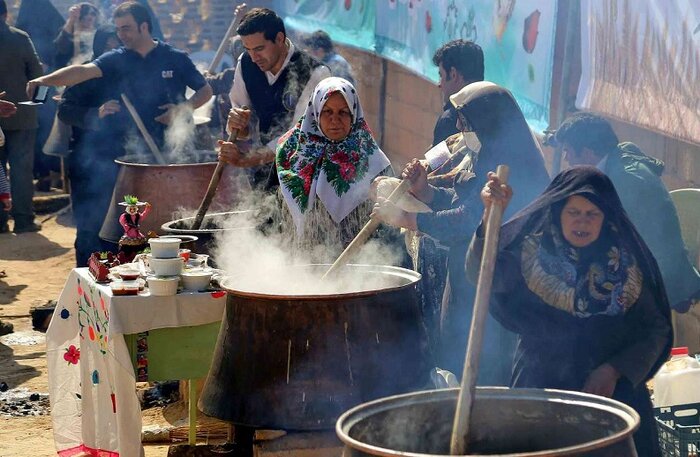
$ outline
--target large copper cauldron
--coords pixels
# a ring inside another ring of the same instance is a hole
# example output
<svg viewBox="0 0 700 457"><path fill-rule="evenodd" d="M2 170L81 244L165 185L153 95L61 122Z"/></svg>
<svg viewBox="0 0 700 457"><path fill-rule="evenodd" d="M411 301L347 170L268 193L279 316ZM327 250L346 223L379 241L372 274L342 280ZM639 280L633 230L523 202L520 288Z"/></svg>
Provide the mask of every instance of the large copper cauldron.
<svg viewBox="0 0 700 457"><path fill-rule="evenodd" d="M491 455L519 457L585 456L596 457L637 457L632 435L639 425L639 416L632 408L617 401L593 395L566 391L531 389L488 388L478 388L472 416L470 455ZM458 389L443 389L389 397L361 405L343 414L337 422L336 433L345 444L344 457L394 456L409 457L431 457L448 456L450 439Z"/></svg>
<svg viewBox="0 0 700 457"><path fill-rule="evenodd" d="M199 401L199 408L207 415L248 427L293 430L331 429L342 412L355 405L384 396L421 389L427 384L429 371L420 324L416 292L420 274L402 268L386 266L350 265L341 274L386 279L387 287L350 293L290 296L243 292L229 288L229 282L223 281L228 293L227 304L209 374ZM291 267L311 269L320 278L329 265ZM245 259L241 259L241 270L245 269Z"/></svg>
<svg viewBox="0 0 700 457"><path fill-rule="evenodd" d="M161 225L176 218L183 211L195 212L203 199L216 166L216 153L211 151L193 151L187 158L187 163L175 163L164 165L143 162L143 157L127 156L114 160L120 167L110 207L100 232L100 238L116 243L124 233L117 220L125 208L117 204L123 201L124 195L135 195L142 201L148 201L153 205L150 214L140 222L141 231L145 234L149 231L159 231ZM226 167L209 211L228 211L234 207L240 195L250 189L248 182L240 170L234 167Z"/></svg>

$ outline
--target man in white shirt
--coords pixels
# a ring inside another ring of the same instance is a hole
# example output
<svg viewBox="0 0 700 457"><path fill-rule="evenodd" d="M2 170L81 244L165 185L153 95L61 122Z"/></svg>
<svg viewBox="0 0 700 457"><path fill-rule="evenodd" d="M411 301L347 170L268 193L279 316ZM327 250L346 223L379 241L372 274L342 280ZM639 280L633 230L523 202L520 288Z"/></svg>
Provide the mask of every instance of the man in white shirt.
<svg viewBox="0 0 700 457"><path fill-rule="evenodd" d="M259 144L251 149L249 144L221 142L220 158L235 166L248 168L256 167L253 178L253 185L269 188L276 186L277 180L273 167L276 142L303 114L315 87L322 79L331 76L329 68L298 48L287 37L283 21L274 11L264 8L254 8L245 15L237 29L246 50L239 59L230 96L232 105L227 124L229 131L237 130L239 139L246 140L250 139ZM254 111L255 118L250 117Z"/></svg>

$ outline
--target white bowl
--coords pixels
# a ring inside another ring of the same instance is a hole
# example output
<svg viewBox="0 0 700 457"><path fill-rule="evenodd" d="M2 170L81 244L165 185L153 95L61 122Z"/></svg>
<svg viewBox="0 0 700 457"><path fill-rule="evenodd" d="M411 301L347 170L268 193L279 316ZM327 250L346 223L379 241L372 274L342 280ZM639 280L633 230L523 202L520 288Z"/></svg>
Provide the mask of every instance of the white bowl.
<svg viewBox="0 0 700 457"><path fill-rule="evenodd" d="M187 271L181 274L183 283L184 289L192 291L197 291L206 289L209 286L212 275L212 271L200 270L195 270L191 271Z"/></svg>
<svg viewBox="0 0 700 457"><path fill-rule="evenodd" d="M148 260L149 267L152 269L156 276L173 276L178 275L182 272L184 264L184 260L182 257L166 258L160 258L150 257Z"/></svg>
<svg viewBox="0 0 700 457"><path fill-rule="evenodd" d="M161 259L177 257L180 246L182 240L178 238L151 238L149 241L152 257Z"/></svg>
<svg viewBox="0 0 700 457"><path fill-rule="evenodd" d="M148 287L151 295L156 296L171 296L176 294L180 278L177 276L165 276L161 277L155 276L149 276L147 279Z"/></svg>

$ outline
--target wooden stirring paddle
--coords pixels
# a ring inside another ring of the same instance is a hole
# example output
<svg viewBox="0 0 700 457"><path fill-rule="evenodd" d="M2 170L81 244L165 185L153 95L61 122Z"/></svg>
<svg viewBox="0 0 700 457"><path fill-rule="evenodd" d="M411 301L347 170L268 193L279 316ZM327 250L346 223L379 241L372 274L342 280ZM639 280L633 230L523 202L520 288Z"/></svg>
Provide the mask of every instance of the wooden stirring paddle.
<svg viewBox="0 0 700 457"><path fill-rule="evenodd" d="M350 258L357 253L367 240L372 233L376 230L381 222L376 218L371 218L335 261L322 277L322 281L338 269L348 263ZM392 192L387 199L390 203L396 203L410 187L410 181L404 179Z"/></svg>
<svg viewBox="0 0 700 457"><path fill-rule="evenodd" d="M488 312L493 276L497 254L501 222L504 208L499 205L493 204L486 222L484 248L481 262L476 294L461 383L453 425L450 447L450 455L466 455L469 443L469 430L479 366L479 357L482 345L485 322ZM509 168L505 165L499 165L496 173L501 183L506 185L508 177Z"/></svg>

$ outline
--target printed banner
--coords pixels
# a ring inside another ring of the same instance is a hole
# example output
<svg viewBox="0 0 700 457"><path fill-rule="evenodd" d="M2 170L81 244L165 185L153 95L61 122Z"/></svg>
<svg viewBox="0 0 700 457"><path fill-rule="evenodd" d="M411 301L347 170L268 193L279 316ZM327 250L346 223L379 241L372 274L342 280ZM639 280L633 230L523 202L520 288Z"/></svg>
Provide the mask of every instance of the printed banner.
<svg viewBox="0 0 700 457"><path fill-rule="evenodd" d="M548 125L557 0L443 0L277 0L276 6L290 27L305 31L324 28L336 42L370 51L397 62L434 82L438 82L438 71L432 60L434 52L445 43L453 39L462 38L477 42L484 49L486 78L511 90L532 126L537 129L543 129Z"/></svg>
<svg viewBox="0 0 700 457"><path fill-rule="evenodd" d="M700 3L696 0L648 0L644 2L635 2L628 0L583 0L581 4L582 56L582 75L576 102L577 107L597 112L693 143L700 143L700 87L697 82L700 77Z"/></svg>

